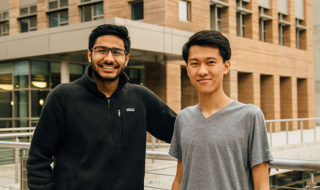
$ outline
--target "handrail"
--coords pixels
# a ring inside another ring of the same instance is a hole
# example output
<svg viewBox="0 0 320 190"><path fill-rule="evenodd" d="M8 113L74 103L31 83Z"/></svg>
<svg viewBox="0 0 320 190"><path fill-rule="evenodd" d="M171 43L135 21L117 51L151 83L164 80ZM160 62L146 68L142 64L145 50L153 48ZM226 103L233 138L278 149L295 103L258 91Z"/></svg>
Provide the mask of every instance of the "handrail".
<svg viewBox="0 0 320 190"><path fill-rule="evenodd" d="M28 132L30 133L14 133L0 134L0 138L4 138L19 137L31 137L33 134L33 132Z"/></svg>
<svg viewBox="0 0 320 190"><path fill-rule="evenodd" d="M11 132L9 131L13 131L28 130L35 130L35 127L23 127L19 128L0 128L0 132L6 131Z"/></svg>
<svg viewBox="0 0 320 190"><path fill-rule="evenodd" d="M320 120L320 118L316 117L318 118L299 118L285 119L268 120L265 120L266 123L277 122L288 122L293 121L291 122L296 121L307 121L316 120Z"/></svg>
<svg viewBox="0 0 320 190"><path fill-rule="evenodd" d="M281 159L275 159L269 163L269 167L271 168L284 169L300 171L311 171L315 172L316 171L320 171L320 162L314 161L299 160ZM172 161L177 160L171 156L166 152L160 151L153 151L147 150L146 153L146 158L149 159L165 160ZM7 148L30 148L31 143L27 142L18 142L4 141L0 141L0 147Z"/></svg>

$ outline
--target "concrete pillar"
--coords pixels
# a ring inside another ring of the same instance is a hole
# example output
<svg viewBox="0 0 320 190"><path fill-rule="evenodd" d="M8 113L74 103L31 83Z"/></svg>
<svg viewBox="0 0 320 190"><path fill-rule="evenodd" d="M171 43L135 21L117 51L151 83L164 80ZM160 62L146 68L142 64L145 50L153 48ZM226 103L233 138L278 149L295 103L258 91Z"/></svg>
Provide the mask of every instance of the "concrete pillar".
<svg viewBox="0 0 320 190"><path fill-rule="evenodd" d="M259 15L258 4L258 0L251 0L249 4L249 5L248 9L252 10L252 14L250 15L245 16L249 18L246 19L246 28L247 32L246 33L246 37L255 40L259 41Z"/></svg>
<svg viewBox="0 0 320 190"><path fill-rule="evenodd" d="M279 37L278 16L278 1L274 0L272 0L270 1L271 7L271 15L273 19L269 24L272 25L269 27L270 29L271 30L267 32L270 34L269 36L271 39L267 41L270 42L274 44L279 44Z"/></svg>
<svg viewBox="0 0 320 190"><path fill-rule="evenodd" d="M273 81L274 99L274 119L279 120L277 119L281 119L281 108L280 91L280 76L278 75L273 75ZM275 123L273 129L273 131L280 131L281 129L280 123Z"/></svg>
<svg viewBox="0 0 320 190"><path fill-rule="evenodd" d="M197 97L197 93L195 89L192 85L187 74L185 67L182 67L181 70L181 82L182 90L181 88L182 93L181 98L181 109L185 108L185 107L197 104L198 100Z"/></svg>
<svg viewBox="0 0 320 190"><path fill-rule="evenodd" d="M227 94L231 99L235 100L238 100L238 74L237 70L231 69L229 72L227 79L228 82L229 80L229 83L228 90L225 90L229 92Z"/></svg>
<svg viewBox="0 0 320 190"><path fill-rule="evenodd" d="M295 77L291 77L291 81L292 95L292 105L291 103L292 109L292 118L298 118L298 103L297 94L298 96L297 87L297 78ZM293 122L291 127L290 130L297 130L298 128L297 122Z"/></svg>
<svg viewBox="0 0 320 190"><path fill-rule="evenodd" d="M289 40L290 38L290 43L289 47L296 47L296 29L295 25L296 27L295 14L295 0L288 0L288 7L289 13L288 18L289 16L289 22L291 23L290 28L290 35Z"/></svg>
<svg viewBox="0 0 320 190"><path fill-rule="evenodd" d="M222 15L222 18L226 18L226 22L225 22L228 27L221 32L223 32L227 33L233 36L236 36L237 34L237 27L236 22L237 24L236 17L236 1L232 0L227 0L227 2L229 5L226 12L227 15ZM224 28L224 26L221 27Z"/></svg>
<svg viewBox="0 0 320 190"><path fill-rule="evenodd" d="M70 82L69 64L69 57L65 56L63 58L62 56L61 65L61 83L66 83Z"/></svg>
<svg viewBox="0 0 320 190"><path fill-rule="evenodd" d="M166 64L166 101L169 106L176 112L179 112L181 109L181 61L168 61Z"/></svg>
<svg viewBox="0 0 320 190"><path fill-rule="evenodd" d="M153 63L146 64L146 68L145 72L146 76L146 87L147 87L153 91L156 94L165 102L167 101L166 98L166 68L165 64L155 63L157 62Z"/></svg>
<svg viewBox="0 0 320 190"><path fill-rule="evenodd" d="M261 108L261 102L260 87L260 74L258 73L253 73L253 104Z"/></svg>

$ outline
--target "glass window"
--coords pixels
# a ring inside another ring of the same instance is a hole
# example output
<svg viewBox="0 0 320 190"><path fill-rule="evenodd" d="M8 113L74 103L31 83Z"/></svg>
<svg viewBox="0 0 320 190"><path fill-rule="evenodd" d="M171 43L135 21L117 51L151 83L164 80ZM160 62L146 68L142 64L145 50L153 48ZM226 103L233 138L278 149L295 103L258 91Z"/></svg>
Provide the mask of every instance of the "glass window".
<svg viewBox="0 0 320 190"><path fill-rule="evenodd" d="M136 2L132 2L131 5L131 19L134 20L139 20L144 18L144 12L143 5L143 1L134 1Z"/></svg>
<svg viewBox="0 0 320 190"><path fill-rule="evenodd" d="M21 8L20 11L20 15L23 16L28 14L28 8Z"/></svg>
<svg viewBox="0 0 320 190"><path fill-rule="evenodd" d="M15 124L15 128L24 128L29 127L29 120L15 120L14 122ZM19 137L19 142L27 142L29 141L29 137ZM21 130L23 131L18 131L22 133L29 132L28 130Z"/></svg>
<svg viewBox="0 0 320 190"><path fill-rule="evenodd" d="M35 30L36 30L37 25L37 21L36 16L28 18L30 19L30 31Z"/></svg>
<svg viewBox="0 0 320 190"><path fill-rule="evenodd" d="M32 60L31 67L31 86L35 88L49 88L49 65L47 62L33 61Z"/></svg>
<svg viewBox="0 0 320 190"><path fill-rule="evenodd" d="M49 9L54 9L58 8L58 1L53 1L49 2Z"/></svg>
<svg viewBox="0 0 320 190"><path fill-rule="evenodd" d="M63 7L68 6L68 0L60 0L60 7Z"/></svg>
<svg viewBox="0 0 320 190"><path fill-rule="evenodd" d="M15 91L14 98L14 116L17 117L29 117L29 110L28 112L29 106L29 98L28 91Z"/></svg>
<svg viewBox="0 0 320 190"><path fill-rule="evenodd" d="M85 68L85 65L75 64L69 64L70 80L71 81L73 81L77 79L82 76L83 73Z"/></svg>
<svg viewBox="0 0 320 190"><path fill-rule="evenodd" d="M23 19L21 19L20 22L20 30L21 32L25 32L29 31L29 19L25 18Z"/></svg>
<svg viewBox="0 0 320 190"><path fill-rule="evenodd" d="M98 20L103 19L103 3L98 3L93 5L94 7L94 20Z"/></svg>
<svg viewBox="0 0 320 190"><path fill-rule="evenodd" d="M141 68L129 68L131 67L127 68L125 72L128 74L130 82L134 84L144 85L145 83L145 69Z"/></svg>
<svg viewBox="0 0 320 190"><path fill-rule="evenodd" d="M58 25L58 13L56 12L52 12L54 13L49 13L49 27L57 27Z"/></svg>
<svg viewBox="0 0 320 190"><path fill-rule="evenodd" d="M0 91L0 117L12 117L12 91Z"/></svg>
<svg viewBox="0 0 320 190"><path fill-rule="evenodd" d="M30 14L33 14L37 12L37 6L31 6L30 9Z"/></svg>
<svg viewBox="0 0 320 190"><path fill-rule="evenodd" d="M58 63L51 63L50 66L51 75L50 73L51 81L51 88L53 88L57 86L59 83L60 85L61 76L60 78L61 73L60 75L61 71L60 70L61 65Z"/></svg>
<svg viewBox="0 0 320 190"><path fill-rule="evenodd" d="M3 15L2 19L4 20L9 19L9 12L4 12Z"/></svg>
<svg viewBox="0 0 320 190"><path fill-rule="evenodd" d="M190 21L190 2L182 0L179 0L179 20L184 21Z"/></svg>
<svg viewBox="0 0 320 190"><path fill-rule="evenodd" d="M12 128L12 121L10 120L0 120L0 128Z"/></svg>
<svg viewBox="0 0 320 190"><path fill-rule="evenodd" d="M91 5L87 6L83 6L81 9L82 21L83 22L91 21L92 19Z"/></svg>
<svg viewBox="0 0 320 190"><path fill-rule="evenodd" d="M50 91L42 91L38 90L36 91L31 91L31 112L32 117L39 117L46 98L49 92Z"/></svg>
<svg viewBox="0 0 320 190"><path fill-rule="evenodd" d="M64 10L66 11L61 11L59 12L60 16L60 25L67 25L68 23L68 10Z"/></svg>
<svg viewBox="0 0 320 190"><path fill-rule="evenodd" d="M0 91L3 90L12 90L13 88L12 79L13 67L11 63L3 63L5 64L0 64Z"/></svg>
<svg viewBox="0 0 320 190"><path fill-rule="evenodd" d="M17 88L28 88L29 86L28 78L29 72L29 62L27 61L19 61L14 63L14 87Z"/></svg>

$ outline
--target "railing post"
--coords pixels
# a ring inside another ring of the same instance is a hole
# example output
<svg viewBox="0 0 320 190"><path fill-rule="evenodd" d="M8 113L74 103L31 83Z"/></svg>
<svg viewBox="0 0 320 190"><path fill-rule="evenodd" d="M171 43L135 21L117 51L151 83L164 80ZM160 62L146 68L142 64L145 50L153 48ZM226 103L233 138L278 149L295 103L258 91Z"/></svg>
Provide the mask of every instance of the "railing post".
<svg viewBox="0 0 320 190"><path fill-rule="evenodd" d="M270 139L270 147L272 147L272 123L271 121L269 125Z"/></svg>
<svg viewBox="0 0 320 190"><path fill-rule="evenodd" d="M23 149L23 152L21 158L21 168L20 177L21 175L20 180L21 178L20 185L20 189L23 190L28 190L27 181L27 168L26 170L27 159L28 157L25 149Z"/></svg>
<svg viewBox="0 0 320 190"><path fill-rule="evenodd" d="M303 143L303 127L304 129L303 125L303 121L301 119L300 124L301 138L301 143Z"/></svg>
<svg viewBox="0 0 320 190"><path fill-rule="evenodd" d="M289 143L289 136L288 138L289 134L288 129L289 131L288 126L288 122L287 120L285 124L286 132L286 145L290 144Z"/></svg>
<svg viewBox="0 0 320 190"><path fill-rule="evenodd" d="M15 183L19 183L19 161L20 163L19 158L19 148L14 148L14 152L15 152L14 156L15 168ZM17 136L15 139L15 142L19 142L19 138Z"/></svg>
<svg viewBox="0 0 320 190"><path fill-rule="evenodd" d="M314 126L314 140L316 143L317 139L317 129L316 131L317 126L315 124Z"/></svg>

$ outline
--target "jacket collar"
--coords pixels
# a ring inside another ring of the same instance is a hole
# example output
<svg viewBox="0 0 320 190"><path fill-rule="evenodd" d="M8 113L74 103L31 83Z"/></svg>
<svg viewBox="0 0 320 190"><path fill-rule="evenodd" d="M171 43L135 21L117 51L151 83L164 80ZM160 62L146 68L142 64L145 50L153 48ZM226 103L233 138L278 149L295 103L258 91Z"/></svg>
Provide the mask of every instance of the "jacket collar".
<svg viewBox="0 0 320 190"><path fill-rule="evenodd" d="M84 82L84 86L91 91L97 94L101 95L105 97L105 95L99 91L97 85L93 79L92 78L92 68L91 64L87 66L84 73L81 78L81 80ZM125 72L122 72L119 77L119 81L118 86L114 94L122 88L129 80L129 78Z"/></svg>

